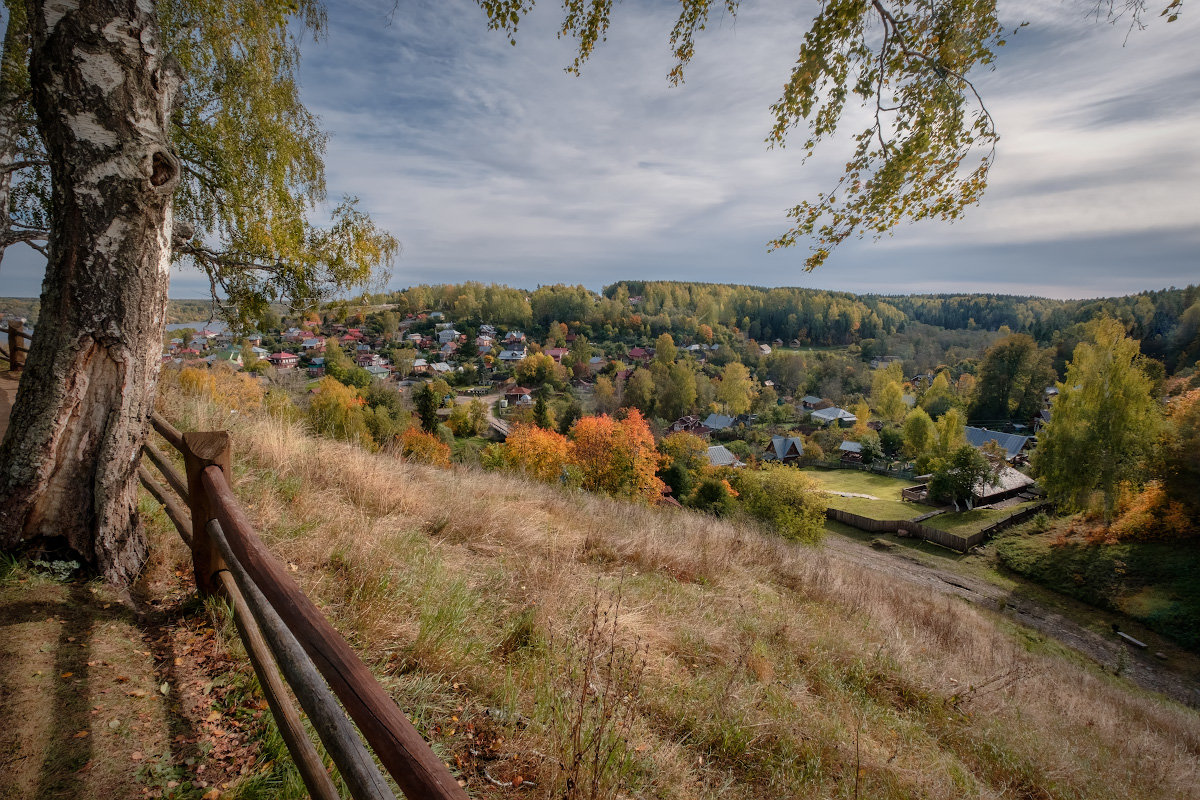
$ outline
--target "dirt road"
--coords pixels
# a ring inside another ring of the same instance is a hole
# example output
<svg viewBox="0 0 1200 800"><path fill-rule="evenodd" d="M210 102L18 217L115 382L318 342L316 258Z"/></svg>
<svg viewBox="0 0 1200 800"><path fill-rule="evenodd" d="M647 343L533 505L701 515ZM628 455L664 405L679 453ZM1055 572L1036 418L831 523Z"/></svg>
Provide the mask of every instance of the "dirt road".
<svg viewBox="0 0 1200 800"><path fill-rule="evenodd" d="M827 535L824 545L830 556L860 565L918 585L927 586L935 591L960 597L975 605L1004 615L1015 621L1055 639L1085 655L1111 673L1119 666L1126 677L1139 686L1165 695L1192 707L1200 707L1200 683L1156 658L1153 653L1139 650L1110 635L1101 635L1036 601L979 579L929 565L904 552L903 548L887 551L880 551L838 535Z"/></svg>

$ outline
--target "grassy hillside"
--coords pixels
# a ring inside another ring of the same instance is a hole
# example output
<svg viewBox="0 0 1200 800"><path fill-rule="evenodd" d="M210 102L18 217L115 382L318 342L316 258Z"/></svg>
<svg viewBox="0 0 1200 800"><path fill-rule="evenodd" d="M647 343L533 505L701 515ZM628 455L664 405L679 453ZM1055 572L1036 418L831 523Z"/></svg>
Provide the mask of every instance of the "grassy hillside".
<svg viewBox="0 0 1200 800"><path fill-rule="evenodd" d="M1059 541L1058 527L1065 527L1065 521L1052 530L1036 536L1010 536L996 541L996 552L1003 566L1053 589L1099 607L1119 610L1196 652L1200 652L1200 550L1194 541L1172 542L1126 542L1114 544L1091 544L1079 541Z"/></svg>
<svg viewBox="0 0 1200 800"><path fill-rule="evenodd" d="M613 748L598 783L632 797L693 798L799 797L804 798L1193 798L1200 781L1200 716L1193 710L1133 691L1127 684L953 599L891 580L755 529L685 512L640 507L466 468L436 470L309 436L293 424L168 396L163 409L185 429L231 428L235 445L235 488L266 541L370 663L382 681L477 797L551 796L569 772L586 781L586 763L572 760L572 731L599 731ZM609 702L607 724L595 707Z"/></svg>

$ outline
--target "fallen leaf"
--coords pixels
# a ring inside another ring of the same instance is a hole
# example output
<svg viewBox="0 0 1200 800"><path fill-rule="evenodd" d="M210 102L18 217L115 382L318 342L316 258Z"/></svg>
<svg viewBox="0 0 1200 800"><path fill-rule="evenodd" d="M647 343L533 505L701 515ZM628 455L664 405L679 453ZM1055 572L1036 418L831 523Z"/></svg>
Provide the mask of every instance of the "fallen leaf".
<svg viewBox="0 0 1200 800"><path fill-rule="evenodd" d="M168 695L170 690L170 686L168 682L163 682L159 688L160 692L164 695Z"/></svg>
<svg viewBox="0 0 1200 800"><path fill-rule="evenodd" d="M140 751L136 751L131 754L131 760L135 761L140 761L144 758L144 754Z"/></svg>
<svg viewBox="0 0 1200 800"><path fill-rule="evenodd" d="M144 690L139 689L137 690L132 690L126 693L128 696L137 697L146 697L148 693Z"/></svg>
<svg viewBox="0 0 1200 800"><path fill-rule="evenodd" d="M63 672L60 677L64 678L68 678L73 676L74 672Z"/></svg>
<svg viewBox="0 0 1200 800"><path fill-rule="evenodd" d="M82 730L74 734L73 738L79 739L87 737L89 735L89 731L85 730Z"/></svg>
<svg viewBox="0 0 1200 800"><path fill-rule="evenodd" d="M221 720L223 715L219 711L215 711L210 712L205 721L210 722L215 722Z"/></svg>

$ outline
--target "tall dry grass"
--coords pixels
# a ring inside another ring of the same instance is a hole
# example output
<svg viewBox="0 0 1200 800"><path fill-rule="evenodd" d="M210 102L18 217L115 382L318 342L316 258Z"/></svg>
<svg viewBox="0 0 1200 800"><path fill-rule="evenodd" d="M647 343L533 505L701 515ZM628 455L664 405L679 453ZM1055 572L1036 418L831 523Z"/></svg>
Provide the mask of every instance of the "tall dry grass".
<svg viewBox="0 0 1200 800"><path fill-rule="evenodd" d="M164 400L168 414L186 429L231 429L235 448L235 489L266 540L351 641L478 796L510 796L501 774L537 784L534 794L553 784L553 715L546 712L544 681L564 656L550 643L585 632L595 591L624 593L618 640L631 649L640 641L650 652L629 740L635 762L624 793L632 797L703 798L761 796L899 798L1186 798L1200 796L1200 716L1194 711L1143 693L1015 632L1007 622L941 595L838 561L818 549L790 544L761 530L687 512L646 508L464 467L438 470L311 436L296 424L170 394ZM468 733L493 743L490 750L463 738Z"/></svg>

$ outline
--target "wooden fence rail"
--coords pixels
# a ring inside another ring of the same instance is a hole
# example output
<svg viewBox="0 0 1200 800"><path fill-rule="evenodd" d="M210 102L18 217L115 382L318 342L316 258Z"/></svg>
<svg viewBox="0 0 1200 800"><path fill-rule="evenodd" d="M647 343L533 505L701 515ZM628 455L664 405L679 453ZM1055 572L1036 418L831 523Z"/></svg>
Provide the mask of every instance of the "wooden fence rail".
<svg viewBox="0 0 1200 800"><path fill-rule="evenodd" d="M31 341L31 337L23 331L23 323L14 320L10 320L7 327L7 351L0 349L4 357L9 363L9 370L13 372L20 372L25 364L28 347L22 343Z"/></svg>
<svg viewBox="0 0 1200 800"><path fill-rule="evenodd" d="M151 418L153 429L182 454L187 475L182 475L168 457L149 442L143 450L186 507L144 465L139 468L140 480L165 509L191 551L199 591L224 596L232 603L236 624L285 741L312 797L327 800L337 795L299 721L299 715L279 679L280 670L356 800L388 800L395 797L359 736L359 731L406 797L436 800L466 800L465 791L365 665L260 540L230 488L230 440L227 432L179 432L157 413Z"/></svg>

